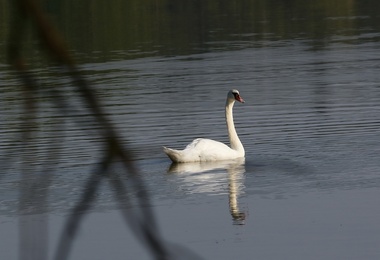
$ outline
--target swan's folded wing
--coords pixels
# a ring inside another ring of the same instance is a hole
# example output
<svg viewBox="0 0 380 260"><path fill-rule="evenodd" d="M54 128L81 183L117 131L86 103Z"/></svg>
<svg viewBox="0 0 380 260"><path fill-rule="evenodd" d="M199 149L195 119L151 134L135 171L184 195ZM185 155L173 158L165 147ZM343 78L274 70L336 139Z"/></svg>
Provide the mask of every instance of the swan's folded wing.
<svg viewBox="0 0 380 260"><path fill-rule="evenodd" d="M191 143L186 146L184 150L188 150L187 151L191 150L196 149L197 146L202 143L203 140L207 140L202 138L196 138L198 139L194 139Z"/></svg>
<svg viewBox="0 0 380 260"><path fill-rule="evenodd" d="M226 145L220 142L208 139L199 138L190 143L184 150L176 150L169 148L164 147L164 151L173 162L184 162L207 161L227 160L232 159L240 157L237 152Z"/></svg>
<svg viewBox="0 0 380 260"><path fill-rule="evenodd" d="M194 140L192 140L194 141L185 147L184 151L189 150L195 150L199 152L203 151L208 152L217 152L217 154L220 150L224 151L232 149L223 143L210 139L199 138Z"/></svg>

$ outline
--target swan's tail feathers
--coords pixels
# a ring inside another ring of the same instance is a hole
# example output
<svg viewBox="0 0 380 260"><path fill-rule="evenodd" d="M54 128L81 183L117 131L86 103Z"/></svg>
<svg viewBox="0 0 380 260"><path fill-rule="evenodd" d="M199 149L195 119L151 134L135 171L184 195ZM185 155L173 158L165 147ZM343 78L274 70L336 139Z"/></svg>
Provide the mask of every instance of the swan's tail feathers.
<svg viewBox="0 0 380 260"><path fill-rule="evenodd" d="M175 150L170 148L164 147L163 146L163 150L167 155L173 162L180 162L181 160L181 151Z"/></svg>

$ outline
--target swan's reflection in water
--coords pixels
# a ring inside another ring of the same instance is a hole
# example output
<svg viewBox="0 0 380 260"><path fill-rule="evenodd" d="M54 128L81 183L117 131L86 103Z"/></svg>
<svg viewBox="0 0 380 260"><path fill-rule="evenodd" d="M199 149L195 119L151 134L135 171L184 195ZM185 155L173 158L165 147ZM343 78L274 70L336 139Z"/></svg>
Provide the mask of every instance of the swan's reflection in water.
<svg viewBox="0 0 380 260"><path fill-rule="evenodd" d="M241 158L230 161L205 162L183 163L173 163L168 170L168 173L179 174L182 180L181 189L186 192L193 193L226 194L228 190L229 200L229 207L230 213L233 219L233 224L240 225L245 225L246 213L239 208L238 198L244 193L244 187L245 159Z"/></svg>

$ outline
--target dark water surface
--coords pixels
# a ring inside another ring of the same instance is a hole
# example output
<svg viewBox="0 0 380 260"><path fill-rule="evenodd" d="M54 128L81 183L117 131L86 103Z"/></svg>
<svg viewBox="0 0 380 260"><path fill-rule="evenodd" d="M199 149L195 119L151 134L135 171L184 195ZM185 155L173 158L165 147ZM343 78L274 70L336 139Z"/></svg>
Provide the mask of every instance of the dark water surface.
<svg viewBox="0 0 380 260"><path fill-rule="evenodd" d="M282 7L268 1L252 1L253 5L214 6L210 3L198 6L203 11L197 20L185 6L162 4L153 9L158 14L157 28L151 28L143 23L135 23L147 30L138 32L126 25L120 25L117 14L105 27L115 29L112 33L97 26L92 32L108 36L88 40L71 21L63 21L69 9L50 4L49 9L70 42L86 77L94 86L108 114L135 155L135 160L147 185L163 236L168 242L184 246L206 259L380 259L380 225L380 129L380 44L379 15L373 12L376 6L367 5L354 1L337 1L339 8L334 9L330 4L286 6L285 1L278 1ZM58 168L49 181L50 196L41 216L49 218L50 255L54 249L66 215L79 199L83 186L102 151L96 136L83 131L97 129L87 118L87 113L64 77L56 77L60 70L53 66L36 65L35 71L43 86L56 85L64 87L80 124L75 124L59 115L42 91L34 154L37 166L42 165L47 156L45 150L51 138L63 139ZM149 255L130 233L122 221L109 186L105 183L97 195L97 201L89 217L85 220L73 249L72 259L148 259ZM245 161L172 165L161 150L162 145L180 149L199 136L228 142L224 118L224 104L227 91L232 88L238 88L246 103L235 105L234 112L236 128L246 151ZM18 247L18 225L20 220L41 221L38 216L27 216L19 214L20 162L16 159L1 178L0 189L0 253L1 259L16 259ZM18 128L24 119L21 113L19 82L8 73L3 62L0 68L1 154L4 158L18 158L19 136ZM93 5L93 12L104 18L108 13L101 15L99 5ZM128 39L120 32L129 29L135 33ZM178 15L193 18L181 25ZM80 27L95 28L87 19ZM199 27L191 28L192 20L199 22ZM74 12L73 20L80 16Z"/></svg>

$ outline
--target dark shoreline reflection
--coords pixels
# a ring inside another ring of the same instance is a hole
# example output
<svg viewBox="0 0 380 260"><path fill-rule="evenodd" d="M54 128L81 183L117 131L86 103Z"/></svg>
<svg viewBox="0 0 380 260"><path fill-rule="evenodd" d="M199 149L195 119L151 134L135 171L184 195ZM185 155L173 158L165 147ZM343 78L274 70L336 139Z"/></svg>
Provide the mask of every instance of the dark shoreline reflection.
<svg viewBox="0 0 380 260"><path fill-rule="evenodd" d="M219 193L223 192L219 187L228 186L229 204L229 210L233 220L233 225L244 225L247 215L245 210L240 209L238 198L244 193L245 165L245 158L241 158L236 160L230 161L202 162L186 163L172 163L167 172L171 174L181 174L187 190L191 193L205 193L212 191ZM227 172L227 179L220 170Z"/></svg>
<svg viewBox="0 0 380 260"><path fill-rule="evenodd" d="M379 17L377 13L379 1L291 1L276 1L252 0L232 1L220 0L217 5L214 1L169 1L165 0L149 1L134 0L105 2L95 0L90 5L85 1L40 1L64 35L81 64L134 59L143 57L189 55L224 50L236 50L248 48L265 48L269 46L282 46L295 39L313 51L327 48L331 43L352 44L378 41L379 37L378 31ZM2 16L0 16L0 41L7 38L8 31L7 23L10 13L9 8L2 8ZM26 39L26 52L37 64L35 52L38 46L32 37ZM5 57L5 48L0 48L0 60Z"/></svg>

